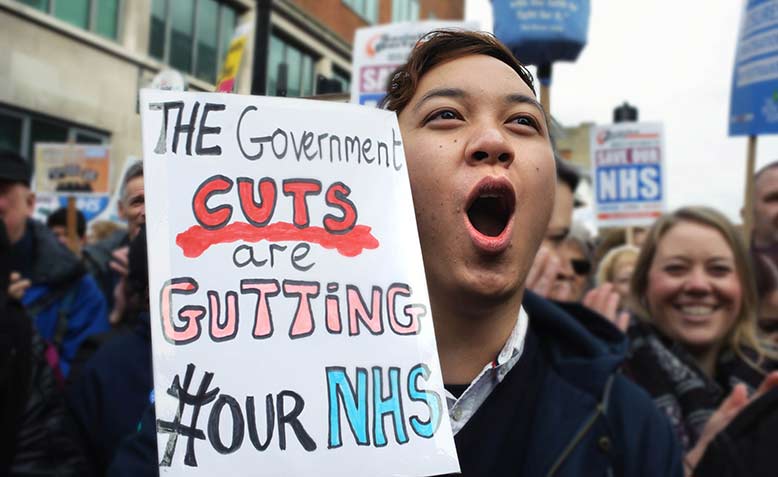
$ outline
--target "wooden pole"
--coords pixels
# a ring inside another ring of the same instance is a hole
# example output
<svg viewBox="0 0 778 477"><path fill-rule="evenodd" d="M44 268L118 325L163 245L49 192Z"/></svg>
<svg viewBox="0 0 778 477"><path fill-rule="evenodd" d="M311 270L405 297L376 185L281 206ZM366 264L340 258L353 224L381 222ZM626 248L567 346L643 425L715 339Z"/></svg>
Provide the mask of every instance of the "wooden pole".
<svg viewBox="0 0 778 477"><path fill-rule="evenodd" d="M77 227L77 215L76 200L75 196L70 195L67 200L66 227L67 247L75 254L80 256L80 245L78 240ZM68 140L68 152L72 157L72 149L74 146L74 142L72 138Z"/></svg>
<svg viewBox="0 0 778 477"><path fill-rule="evenodd" d="M625 234L625 241L627 245L633 245L635 244L634 235L634 227L629 225L626 229Z"/></svg>
<svg viewBox="0 0 778 477"><path fill-rule="evenodd" d="M72 195L68 197L67 204L67 238L68 248L78 256L80 253L80 245L77 233L77 217L76 198Z"/></svg>
<svg viewBox="0 0 778 477"><path fill-rule="evenodd" d="M756 157L757 136L753 135L748 137L747 154L747 160L746 175L743 222L743 230L746 244L750 246L753 226L753 207L754 185L754 180Z"/></svg>
<svg viewBox="0 0 778 477"><path fill-rule="evenodd" d="M551 106L550 89L550 85L546 85L541 83L540 88L541 99L540 100L543 107L546 113L550 117L551 115Z"/></svg>

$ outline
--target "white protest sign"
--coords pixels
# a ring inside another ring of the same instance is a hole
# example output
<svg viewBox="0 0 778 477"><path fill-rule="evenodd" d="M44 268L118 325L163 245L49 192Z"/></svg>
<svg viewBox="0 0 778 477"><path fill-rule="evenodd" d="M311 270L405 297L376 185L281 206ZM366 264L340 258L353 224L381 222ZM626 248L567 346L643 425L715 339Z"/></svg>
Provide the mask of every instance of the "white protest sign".
<svg viewBox="0 0 778 477"><path fill-rule="evenodd" d="M322 475L420 476L458 472L458 462L447 412L401 137L395 114L370 108L308 100L143 90L141 98L158 448L162 475Z"/></svg>
<svg viewBox="0 0 778 477"><path fill-rule="evenodd" d="M417 41L426 34L437 29L477 30L479 27L477 22L430 20L426 21L394 23L357 29L355 34L352 63L351 102L371 106L377 105L386 93L386 86L389 75L400 65L406 62L407 58Z"/></svg>
<svg viewBox="0 0 778 477"><path fill-rule="evenodd" d="M648 226L665 211L664 163L663 129L661 123L640 123L629 122L595 127L591 130L591 156L595 190L594 193L597 223L599 227Z"/></svg>

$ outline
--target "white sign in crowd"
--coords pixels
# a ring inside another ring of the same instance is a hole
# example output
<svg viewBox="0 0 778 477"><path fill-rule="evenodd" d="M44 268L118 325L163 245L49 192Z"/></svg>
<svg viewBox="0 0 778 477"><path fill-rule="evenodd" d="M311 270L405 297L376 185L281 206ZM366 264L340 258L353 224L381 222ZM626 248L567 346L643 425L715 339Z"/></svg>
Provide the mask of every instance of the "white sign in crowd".
<svg viewBox="0 0 778 477"><path fill-rule="evenodd" d="M386 88L389 75L399 66L405 63L410 52L420 38L431 31L438 29L478 30L478 22L472 22L429 20L417 22L401 22L361 28L356 31L354 42L352 62L351 103L369 106L376 106L386 94Z"/></svg>
<svg viewBox="0 0 778 477"><path fill-rule="evenodd" d="M666 210L666 201L664 171L664 158L663 129L661 123L645 123L627 122L596 127L592 128L590 145L594 187L595 210L598 227L615 227L648 226Z"/></svg>
<svg viewBox="0 0 778 477"><path fill-rule="evenodd" d="M394 113L351 105L278 98L143 90L141 100L150 272L151 319L159 458L162 475L341 475L418 476L457 472L459 467L447 412L401 137Z"/></svg>

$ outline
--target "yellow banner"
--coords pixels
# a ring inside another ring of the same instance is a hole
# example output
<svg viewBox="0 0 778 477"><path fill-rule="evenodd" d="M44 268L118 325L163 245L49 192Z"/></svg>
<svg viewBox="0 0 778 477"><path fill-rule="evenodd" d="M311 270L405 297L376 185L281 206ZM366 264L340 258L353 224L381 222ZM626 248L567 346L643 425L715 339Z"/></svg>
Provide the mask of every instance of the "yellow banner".
<svg viewBox="0 0 778 477"><path fill-rule="evenodd" d="M235 80L237 74L240 66L247 38L246 34L236 37L231 41L229 49L217 83L216 92L233 92Z"/></svg>

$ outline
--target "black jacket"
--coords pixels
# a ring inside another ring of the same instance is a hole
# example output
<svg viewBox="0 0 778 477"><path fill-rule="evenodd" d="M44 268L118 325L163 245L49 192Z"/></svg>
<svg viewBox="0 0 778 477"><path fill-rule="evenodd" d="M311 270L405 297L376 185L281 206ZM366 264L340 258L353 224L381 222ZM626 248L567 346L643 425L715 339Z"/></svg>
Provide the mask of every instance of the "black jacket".
<svg viewBox="0 0 778 477"><path fill-rule="evenodd" d="M89 462L95 475L103 475L121 441L127 436L135 432L144 410L149 405L149 397L153 387L149 317L148 313L143 313L136 328L112 337L89 359L77 379L73 381L68 390L68 404L80 431Z"/></svg>
<svg viewBox="0 0 778 477"><path fill-rule="evenodd" d="M695 470L695 475L702 477L708 476L727 477L771 477L777 474L775 453L778 436L778 389L774 389L749 405L709 444L703 457Z"/></svg>
<svg viewBox="0 0 778 477"><path fill-rule="evenodd" d="M45 345L34 330L30 319L18 304L11 302L5 308L0 319L0 395L2 410L0 453L0 475L21 476L86 476L86 462L73 433L73 427L66 412L64 400L51 369L43 356Z"/></svg>
<svg viewBox="0 0 778 477"><path fill-rule="evenodd" d="M113 258L112 254L116 249L129 245L129 238L126 231L120 230L100 241L86 246L82 252L84 265L90 274L94 277L106 300L109 309L113 307L114 295L113 297L114 289L120 278L117 272L113 271L110 267L110 263Z"/></svg>

